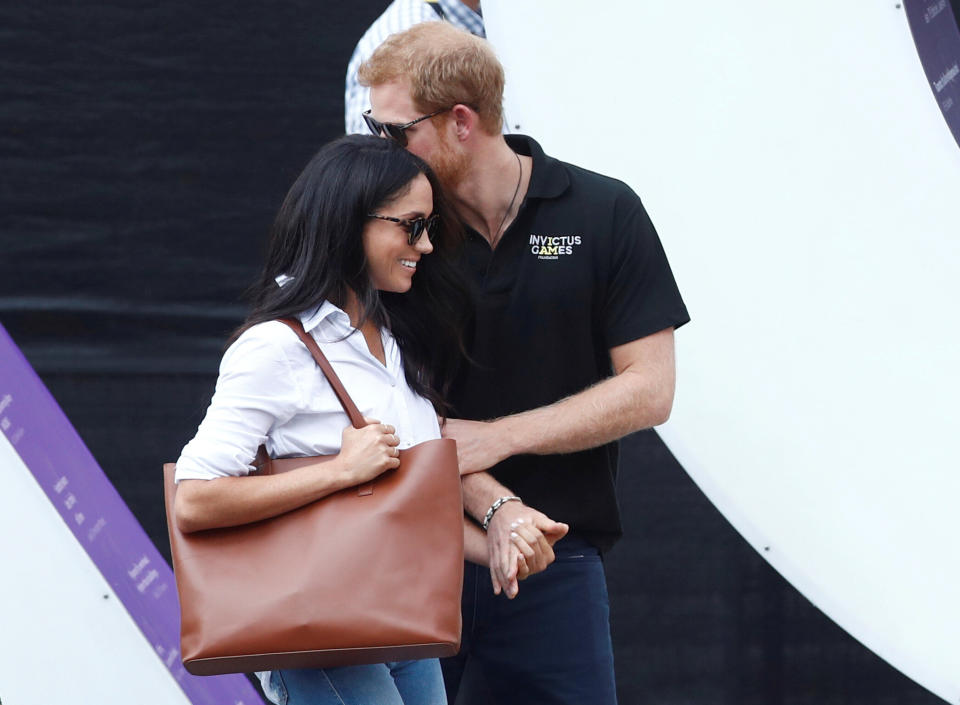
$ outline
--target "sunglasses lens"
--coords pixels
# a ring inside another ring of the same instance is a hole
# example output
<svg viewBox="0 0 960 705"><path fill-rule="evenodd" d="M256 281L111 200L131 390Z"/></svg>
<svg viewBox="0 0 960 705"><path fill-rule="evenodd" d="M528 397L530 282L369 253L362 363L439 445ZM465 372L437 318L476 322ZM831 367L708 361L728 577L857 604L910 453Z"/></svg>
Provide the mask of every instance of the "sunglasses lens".
<svg viewBox="0 0 960 705"><path fill-rule="evenodd" d="M410 222L410 229L408 241L410 245L415 245L419 240L426 226L426 221L422 218L418 218Z"/></svg>
<svg viewBox="0 0 960 705"><path fill-rule="evenodd" d="M369 130L376 136L380 136L382 131L382 125L368 113L364 112L362 116Z"/></svg>
<svg viewBox="0 0 960 705"><path fill-rule="evenodd" d="M381 123L382 127L388 137L396 141L402 146L406 146L407 142L405 132L399 125L387 123Z"/></svg>
<svg viewBox="0 0 960 705"><path fill-rule="evenodd" d="M417 218L411 222L411 228L409 238L409 244L414 245L418 242L421 236L426 232L428 239L433 243L433 230L439 219L439 215L435 214L427 218Z"/></svg>

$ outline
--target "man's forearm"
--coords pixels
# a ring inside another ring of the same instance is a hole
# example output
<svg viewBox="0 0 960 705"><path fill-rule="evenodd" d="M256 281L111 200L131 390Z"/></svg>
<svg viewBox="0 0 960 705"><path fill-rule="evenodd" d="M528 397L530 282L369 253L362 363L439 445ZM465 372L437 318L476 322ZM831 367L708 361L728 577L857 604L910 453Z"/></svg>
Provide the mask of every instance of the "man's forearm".
<svg viewBox="0 0 960 705"><path fill-rule="evenodd" d="M486 513L495 500L504 496L512 496L512 492L486 472L480 472L462 476L461 481L464 511L479 522L483 521Z"/></svg>
<svg viewBox="0 0 960 705"><path fill-rule="evenodd" d="M575 452L609 443L637 430L653 427L667 420L672 404L672 380L662 385L650 377L626 371L616 376L609 378L581 392L550 405L494 420L491 431L504 441L506 457L519 454L550 454Z"/></svg>
<svg viewBox="0 0 960 705"><path fill-rule="evenodd" d="M509 457L520 454L551 454L575 452L608 443L634 431L663 423L669 416L673 401L675 374L673 344L673 332L671 328L611 349L611 361L616 374L583 391L546 406L485 422L448 419L442 430L443 436L456 440L461 474L466 475L488 469Z"/></svg>

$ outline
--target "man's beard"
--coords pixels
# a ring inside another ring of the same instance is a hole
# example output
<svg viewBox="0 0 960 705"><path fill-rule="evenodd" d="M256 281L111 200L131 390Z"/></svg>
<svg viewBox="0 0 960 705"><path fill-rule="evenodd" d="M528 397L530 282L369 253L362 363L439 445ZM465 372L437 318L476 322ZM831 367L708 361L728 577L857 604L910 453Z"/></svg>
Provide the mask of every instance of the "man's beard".
<svg viewBox="0 0 960 705"><path fill-rule="evenodd" d="M467 171L469 162L467 155L462 152L457 151L444 135L441 135L439 145L432 158L430 165L444 189L452 191L459 185Z"/></svg>

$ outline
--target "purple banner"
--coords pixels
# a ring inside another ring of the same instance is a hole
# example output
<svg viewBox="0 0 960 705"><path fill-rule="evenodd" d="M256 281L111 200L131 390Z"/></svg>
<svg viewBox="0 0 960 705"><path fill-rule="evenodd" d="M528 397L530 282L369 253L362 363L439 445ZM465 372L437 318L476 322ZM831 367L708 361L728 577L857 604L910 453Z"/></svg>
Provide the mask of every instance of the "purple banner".
<svg viewBox="0 0 960 705"><path fill-rule="evenodd" d="M263 701L244 675L197 677L187 674L181 662L179 648L179 608L173 573L103 472L55 401L6 332L0 324L0 428L75 536L114 591L157 654L194 705L259 705ZM153 471L161 487L159 458L156 468L144 468L145 472Z"/></svg>
<svg viewBox="0 0 960 705"><path fill-rule="evenodd" d="M908 21L921 62L938 104L956 141L960 146L960 29L949 0L904 0Z"/></svg>

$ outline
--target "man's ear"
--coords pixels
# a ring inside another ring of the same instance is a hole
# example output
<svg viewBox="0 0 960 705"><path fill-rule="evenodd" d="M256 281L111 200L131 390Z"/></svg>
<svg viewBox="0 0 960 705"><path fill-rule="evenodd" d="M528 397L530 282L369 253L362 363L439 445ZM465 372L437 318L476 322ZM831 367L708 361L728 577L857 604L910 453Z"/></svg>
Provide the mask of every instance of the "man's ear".
<svg viewBox="0 0 960 705"><path fill-rule="evenodd" d="M455 127L455 133L458 140L462 142L469 138L478 125L478 116L476 112L468 106L461 104L456 104L451 109L451 113L454 119Z"/></svg>

